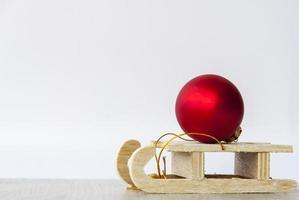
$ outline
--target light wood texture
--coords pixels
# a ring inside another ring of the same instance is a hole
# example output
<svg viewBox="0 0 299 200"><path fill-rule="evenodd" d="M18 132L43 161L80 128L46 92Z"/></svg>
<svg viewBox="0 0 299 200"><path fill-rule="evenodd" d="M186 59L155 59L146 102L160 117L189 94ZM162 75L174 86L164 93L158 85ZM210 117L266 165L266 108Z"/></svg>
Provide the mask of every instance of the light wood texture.
<svg viewBox="0 0 299 200"><path fill-rule="evenodd" d="M144 171L144 167L149 160L154 156L155 150L154 146L147 146L138 149L134 152L131 158L130 167L130 175L133 181L137 187L144 191L152 193L252 193L275 192L284 192L292 190L297 188L296 181L292 180L265 179L261 180L254 179L232 178L205 178L201 180L191 179L154 179L146 175Z"/></svg>
<svg viewBox="0 0 299 200"><path fill-rule="evenodd" d="M289 153L293 152L293 149L291 145L282 145L266 143L237 143L223 144L224 148L224 150L222 150L220 145L218 144L205 144L197 142L185 141L174 141L169 144L166 148L166 149L170 151L187 152L191 152L195 151L200 152L282 152ZM163 145L163 142L159 142L157 146L160 147ZM152 145L156 144L153 140Z"/></svg>
<svg viewBox="0 0 299 200"><path fill-rule="evenodd" d="M131 186L134 186L134 184L130 177L129 172L128 163L129 159L135 150L139 148L141 145L139 141L135 140L129 140L125 142L124 143L119 150L118 153L116 162L117 166L117 170L119 175L122 179L124 181Z"/></svg>
<svg viewBox="0 0 299 200"><path fill-rule="evenodd" d="M239 152L235 153L235 174L238 175L256 179L269 179L270 171L270 153L265 152L255 153L254 153Z"/></svg>
<svg viewBox="0 0 299 200"><path fill-rule="evenodd" d="M196 200L202 200L206 199L217 200L294 200L299 199L299 191L297 190L292 192L284 193L249 194L149 194L142 191L138 191L126 190L123 183L118 180L43 180L10 179L0 179L0 199L3 200Z"/></svg>
<svg viewBox="0 0 299 200"><path fill-rule="evenodd" d="M204 153L202 152L172 152L171 163L172 163L171 167L172 173L173 174L187 178L192 179L200 179L204 178Z"/></svg>
<svg viewBox="0 0 299 200"><path fill-rule="evenodd" d="M257 175L257 179L269 179L270 173L270 153L264 152L259 152L258 155L258 162L257 164L258 168Z"/></svg>
<svg viewBox="0 0 299 200"><path fill-rule="evenodd" d="M235 156L234 173L237 175L244 176L250 178L257 178L257 153L247 152L237 152L236 151Z"/></svg>

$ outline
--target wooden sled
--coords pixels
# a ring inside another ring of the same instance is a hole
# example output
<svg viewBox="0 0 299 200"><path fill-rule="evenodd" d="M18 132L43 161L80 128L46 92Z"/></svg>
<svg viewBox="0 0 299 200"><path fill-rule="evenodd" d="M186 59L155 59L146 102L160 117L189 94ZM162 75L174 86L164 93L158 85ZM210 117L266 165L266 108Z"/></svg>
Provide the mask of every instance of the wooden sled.
<svg viewBox="0 0 299 200"><path fill-rule="evenodd" d="M129 140L122 145L118 154L117 161L117 167L120 177L128 184L132 187L151 193L258 193L281 192L285 192L296 189L297 185L295 180L272 179L269 174L270 170L269 162L270 160L270 153L284 152L289 153L293 151L292 146L286 145L275 145L267 143L241 143L223 144L224 150L221 150L219 144L203 144L196 142L191 142L187 141L170 143L166 148L171 154L171 174L166 179L162 178L154 178L145 174L144 167L155 154L155 147L152 145L141 147L140 143L136 140ZM234 175L205 175L204 170L204 152L235 152L235 164ZM157 146L161 148L161 144Z"/></svg>

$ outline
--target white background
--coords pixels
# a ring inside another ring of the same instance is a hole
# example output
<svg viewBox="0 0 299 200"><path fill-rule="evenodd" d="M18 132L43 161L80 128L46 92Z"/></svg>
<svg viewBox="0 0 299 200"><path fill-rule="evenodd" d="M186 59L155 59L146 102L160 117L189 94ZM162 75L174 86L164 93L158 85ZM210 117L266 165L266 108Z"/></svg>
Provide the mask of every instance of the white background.
<svg viewBox="0 0 299 200"><path fill-rule="evenodd" d="M244 131L239 141L271 142L294 145L294 154L273 155L272 176L299 179L298 167L299 159L299 94L298 90L299 14L299 2L295 0L225 0L94 0L27 0L0 0L0 178L20 177L27 178L117 178L114 161L117 150L123 141L132 138L138 139L145 144L168 131L181 132L175 117L174 106L176 96L183 85L192 78L200 74L215 73L226 77L236 84L244 98L245 106L245 114L242 126ZM232 171L232 156L210 155L207 165L211 173Z"/></svg>

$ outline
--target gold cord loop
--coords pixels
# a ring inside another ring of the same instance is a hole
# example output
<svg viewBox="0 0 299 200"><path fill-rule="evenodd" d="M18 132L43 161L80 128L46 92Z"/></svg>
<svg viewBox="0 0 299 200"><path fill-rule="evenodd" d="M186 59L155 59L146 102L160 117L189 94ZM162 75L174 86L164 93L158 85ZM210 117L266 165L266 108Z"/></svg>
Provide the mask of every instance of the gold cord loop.
<svg viewBox="0 0 299 200"><path fill-rule="evenodd" d="M172 135L173 137L165 142L164 142L158 155L158 157L156 151L155 152L155 158L157 167L157 171L158 177L162 178L162 177L166 178L166 160L163 156L164 170L162 170L162 174L161 175L160 163L161 157L164 150L172 141L178 138L187 141L196 141L192 139L187 139L182 137L182 136L189 135L195 135L207 137L212 139L216 141L220 146L222 150L224 150L223 143L221 142L216 138L215 137L208 134L200 133L184 133L180 134L170 133L166 133L159 137L157 141L156 139L155 145L155 149L159 148L158 147L158 144L162 138L163 138L166 136Z"/></svg>

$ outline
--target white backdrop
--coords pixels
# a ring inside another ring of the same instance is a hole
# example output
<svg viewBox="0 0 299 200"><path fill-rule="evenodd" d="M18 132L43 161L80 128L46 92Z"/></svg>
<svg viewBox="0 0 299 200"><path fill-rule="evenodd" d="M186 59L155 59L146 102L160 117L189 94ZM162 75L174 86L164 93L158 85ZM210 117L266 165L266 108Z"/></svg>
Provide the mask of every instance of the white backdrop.
<svg viewBox="0 0 299 200"><path fill-rule="evenodd" d="M114 162L117 150L123 141L132 138L138 139L145 144L167 131L180 132L174 111L174 105L177 94L186 81L200 74L214 73L224 76L234 82L242 93L245 104L245 114L242 126L244 131L239 141L253 141L292 144L295 150L294 154L273 155L272 176L299 179L298 167L299 159L299 106L298 77L299 27L299 2L295 0L254 0L250 1L238 0L183 0L58 0L0 0L0 178L20 177L27 178L117 178ZM221 155L209 157L208 165L223 172L232 170L232 159L220 159Z"/></svg>

